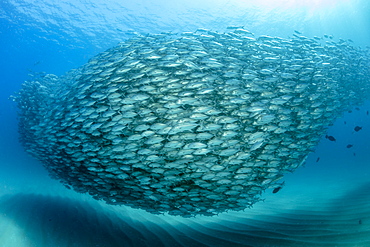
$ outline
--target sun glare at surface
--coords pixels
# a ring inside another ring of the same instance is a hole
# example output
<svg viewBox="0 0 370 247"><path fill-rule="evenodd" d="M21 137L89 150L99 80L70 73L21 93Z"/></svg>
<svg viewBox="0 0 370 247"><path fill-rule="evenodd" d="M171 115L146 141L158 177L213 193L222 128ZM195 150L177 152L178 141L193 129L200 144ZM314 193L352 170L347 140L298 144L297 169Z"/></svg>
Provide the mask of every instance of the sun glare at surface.
<svg viewBox="0 0 370 247"><path fill-rule="evenodd" d="M350 2L347 0L241 0L240 3L252 4L256 6L268 7L273 8L298 8L302 7L306 8L315 9L325 7L335 6L335 5L346 2Z"/></svg>

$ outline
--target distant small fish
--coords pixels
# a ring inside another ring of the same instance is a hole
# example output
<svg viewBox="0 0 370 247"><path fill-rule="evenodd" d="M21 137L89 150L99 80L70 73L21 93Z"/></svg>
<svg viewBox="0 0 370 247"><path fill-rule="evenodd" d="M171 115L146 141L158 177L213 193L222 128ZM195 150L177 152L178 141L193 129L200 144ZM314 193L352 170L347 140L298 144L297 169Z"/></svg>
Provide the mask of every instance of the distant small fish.
<svg viewBox="0 0 370 247"><path fill-rule="evenodd" d="M344 121L344 124L346 124L346 121Z"/></svg>
<svg viewBox="0 0 370 247"><path fill-rule="evenodd" d="M348 113L352 113L352 110L349 110Z"/></svg>
<svg viewBox="0 0 370 247"><path fill-rule="evenodd" d="M358 107L354 108L359 111L361 109Z"/></svg>
<svg viewBox="0 0 370 247"><path fill-rule="evenodd" d="M276 193L280 191L283 187L284 183L285 185L285 180L281 185L273 189L272 193Z"/></svg>
<svg viewBox="0 0 370 247"><path fill-rule="evenodd" d="M317 163L320 159L320 158L319 156L316 160Z"/></svg>
<svg viewBox="0 0 370 247"><path fill-rule="evenodd" d="M360 131L362 128L363 127L357 126L353 129L357 132Z"/></svg>
<svg viewBox="0 0 370 247"><path fill-rule="evenodd" d="M356 153L354 151L353 155L356 156Z"/></svg>
<svg viewBox="0 0 370 247"><path fill-rule="evenodd" d="M349 144L345 147L350 148L354 146L351 144Z"/></svg>
<svg viewBox="0 0 370 247"><path fill-rule="evenodd" d="M336 141L336 139L332 136L330 136L326 135L325 138L331 141Z"/></svg>
<svg viewBox="0 0 370 247"><path fill-rule="evenodd" d="M282 188L281 186L274 188L273 192L271 193L276 193L280 191Z"/></svg>
<svg viewBox="0 0 370 247"><path fill-rule="evenodd" d="M244 28L244 26L229 26L225 29L233 29Z"/></svg>
<svg viewBox="0 0 370 247"><path fill-rule="evenodd" d="M296 30L293 31L298 34L302 34L302 33Z"/></svg>
<svg viewBox="0 0 370 247"><path fill-rule="evenodd" d="M366 114L369 115L369 111L367 110Z"/></svg>

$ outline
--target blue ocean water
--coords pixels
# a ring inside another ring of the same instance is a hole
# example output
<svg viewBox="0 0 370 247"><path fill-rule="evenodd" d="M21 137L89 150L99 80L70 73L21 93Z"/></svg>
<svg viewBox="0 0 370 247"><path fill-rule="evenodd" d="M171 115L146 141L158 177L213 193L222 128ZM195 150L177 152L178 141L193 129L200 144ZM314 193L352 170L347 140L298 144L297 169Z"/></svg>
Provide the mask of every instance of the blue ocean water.
<svg viewBox="0 0 370 247"><path fill-rule="evenodd" d="M266 200L257 204L253 208L242 213L226 213L217 217L207 218L182 219L178 217L153 216L139 210L109 206L83 195L67 190L49 177L39 162L25 153L18 141L16 104L8 98L20 89L21 83L45 72L60 76L72 69L83 65L93 56L131 37L131 32L148 33L195 31L198 27L223 32L229 26L242 26L257 35L268 35L286 38L291 37L295 29L308 37L330 35L336 40L340 38L353 40L355 46L365 47L370 45L370 2L365 0L265 1L248 1L206 0L202 1L166 0L153 1L143 0L126 2L117 0L99 1L3 0L0 4L0 120L0 236L0 242L7 246L56 246L370 246L370 238L370 200L368 192L370 181L370 102L368 101L345 113L328 130L328 135L335 136L337 142L332 142L323 137L314 153L310 154L305 166L285 176L285 186L279 193L273 194L268 190L263 196ZM363 126L362 130L355 132L354 126Z"/></svg>

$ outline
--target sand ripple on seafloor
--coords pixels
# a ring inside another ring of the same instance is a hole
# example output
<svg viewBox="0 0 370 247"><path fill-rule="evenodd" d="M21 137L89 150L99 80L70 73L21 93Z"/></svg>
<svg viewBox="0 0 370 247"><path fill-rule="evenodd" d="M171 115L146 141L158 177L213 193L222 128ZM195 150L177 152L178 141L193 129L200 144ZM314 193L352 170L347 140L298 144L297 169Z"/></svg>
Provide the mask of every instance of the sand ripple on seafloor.
<svg viewBox="0 0 370 247"><path fill-rule="evenodd" d="M199 217L187 219L170 216L155 216L142 211L106 205L81 195L68 197L58 195L27 193L20 193L4 195L0 199L0 242L6 247L17 246L63 246L200 246L370 246L370 198L367 192L370 188L370 184L366 184L340 197L326 201L314 200L308 205L285 209L281 205L277 207L270 204L260 204L246 212L225 213L217 217Z"/></svg>

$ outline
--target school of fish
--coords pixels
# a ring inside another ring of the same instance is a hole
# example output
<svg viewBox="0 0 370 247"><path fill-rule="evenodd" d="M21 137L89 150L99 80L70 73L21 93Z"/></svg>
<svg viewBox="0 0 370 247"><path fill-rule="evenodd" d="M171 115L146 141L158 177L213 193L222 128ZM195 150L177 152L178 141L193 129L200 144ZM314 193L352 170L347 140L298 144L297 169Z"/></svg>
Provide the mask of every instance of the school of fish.
<svg viewBox="0 0 370 247"><path fill-rule="evenodd" d="M369 66L370 62L370 50L354 47L351 41L304 37L297 31L290 39L262 35L256 38L250 31L236 27L225 33L202 29L193 32L149 34L138 34L91 59L87 64L60 77L50 74L31 81L26 81L15 98L19 108L19 128L20 140L27 152L41 161L52 177L59 180L67 187L111 204L140 208L152 213L165 213L187 217L198 215L213 215L229 210L245 210L261 199L261 193L268 188L281 188L283 173L292 172L303 164L308 154L312 152L329 125L345 111L369 98L370 88Z"/></svg>

